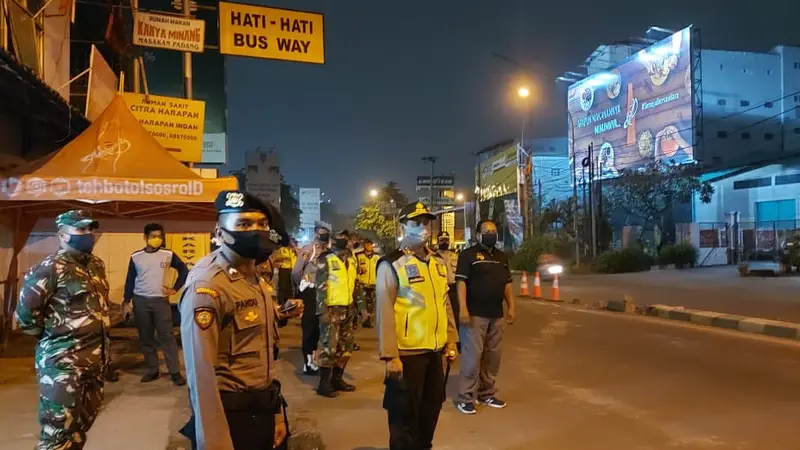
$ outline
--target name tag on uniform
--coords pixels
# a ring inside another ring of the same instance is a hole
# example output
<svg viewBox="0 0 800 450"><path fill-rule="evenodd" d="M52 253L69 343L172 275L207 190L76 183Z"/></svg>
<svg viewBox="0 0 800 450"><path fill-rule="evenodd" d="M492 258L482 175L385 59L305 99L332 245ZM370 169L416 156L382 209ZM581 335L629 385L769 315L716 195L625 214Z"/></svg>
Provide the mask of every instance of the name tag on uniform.
<svg viewBox="0 0 800 450"><path fill-rule="evenodd" d="M237 311L248 308L254 308L258 306L258 302L255 298L251 298L251 299L242 300L238 300L235 302L235 306Z"/></svg>
<svg viewBox="0 0 800 450"><path fill-rule="evenodd" d="M405 267L405 271L408 277L409 283L417 283L425 281L424 277L420 274L418 266L415 264L409 264L404 266Z"/></svg>
<svg viewBox="0 0 800 450"><path fill-rule="evenodd" d="M445 277L447 276L447 273L445 267L441 264L436 264L437 271L440 276Z"/></svg>

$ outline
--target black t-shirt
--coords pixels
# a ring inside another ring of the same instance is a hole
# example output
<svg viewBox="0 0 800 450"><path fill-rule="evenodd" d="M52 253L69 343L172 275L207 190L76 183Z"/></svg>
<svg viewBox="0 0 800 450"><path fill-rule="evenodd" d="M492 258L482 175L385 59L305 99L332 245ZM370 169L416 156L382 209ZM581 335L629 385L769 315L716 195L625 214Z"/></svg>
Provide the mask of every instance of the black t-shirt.
<svg viewBox="0 0 800 450"><path fill-rule="evenodd" d="M467 304L469 315L488 318L502 318L505 286L512 281L506 254L496 248L491 251L480 245L476 245L460 253L457 264L456 277L457 281L462 281L466 282Z"/></svg>

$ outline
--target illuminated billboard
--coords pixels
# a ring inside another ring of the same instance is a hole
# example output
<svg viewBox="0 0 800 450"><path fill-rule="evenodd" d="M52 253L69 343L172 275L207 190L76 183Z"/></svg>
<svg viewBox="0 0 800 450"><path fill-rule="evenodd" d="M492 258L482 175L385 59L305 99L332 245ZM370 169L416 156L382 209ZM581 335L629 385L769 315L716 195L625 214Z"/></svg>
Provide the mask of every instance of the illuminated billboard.
<svg viewBox="0 0 800 450"><path fill-rule="evenodd" d="M677 164L694 163L693 132L693 81L690 44L691 28L686 28L647 48L638 52L611 70L594 74L568 88L569 140L578 180L588 180L588 167L583 168L583 162L589 155L589 148L592 144L595 179L616 177L621 170L640 167L658 160Z"/></svg>
<svg viewBox="0 0 800 450"><path fill-rule="evenodd" d="M478 168L479 172L477 182L479 200L482 201L505 195L516 193L518 184L517 173L518 162L516 142L508 147L499 151L491 157L480 163Z"/></svg>

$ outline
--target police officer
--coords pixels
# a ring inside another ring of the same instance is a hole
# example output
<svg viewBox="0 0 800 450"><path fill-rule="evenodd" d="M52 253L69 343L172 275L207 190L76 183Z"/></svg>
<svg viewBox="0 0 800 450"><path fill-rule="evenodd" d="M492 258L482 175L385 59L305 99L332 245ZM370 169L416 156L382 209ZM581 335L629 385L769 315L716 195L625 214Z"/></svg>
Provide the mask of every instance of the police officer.
<svg viewBox="0 0 800 450"><path fill-rule="evenodd" d="M38 450L82 449L86 442L86 434L95 420L103 402L104 376L109 364L110 326L108 299L109 287L103 261L92 254L96 240L95 231L99 225L87 211L71 210L56 217L60 249L31 268L24 278L16 311L17 322L24 333L38 337L35 364L40 390L39 421L42 427L38 446Z"/></svg>
<svg viewBox="0 0 800 450"><path fill-rule="evenodd" d="M458 294L455 275L457 266L458 254L451 250L450 236L447 231L440 231L437 236L437 247L436 254L447 269L447 277L449 290L448 293L452 310L455 318L458 319L458 306L459 306L457 294ZM458 322L456 319L456 326L458 326ZM460 343L459 350L460 352Z"/></svg>
<svg viewBox="0 0 800 450"><path fill-rule="evenodd" d="M249 194L237 191L225 191L220 193L215 203L218 215L215 235L221 246L198 262L189 275L181 302L181 331L193 416L181 432L192 440L194 449L235 450L262 450L280 446L287 436L285 405L274 373L271 337L276 312L272 288L257 275L256 262L264 262L270 253L288 242L282 219L277 210Z"/></svg>
<svg viewBox="0 0 800 450"><path fill-rule="evenodd" d="M355 312L353 295L357 276L357 263L348 247L349 243L349 234L346 230L336 234L333 241L333 247L318 259L316 276L317 310L320 325L319 360L319 370L320 378L317 394L327 397L337 397L337 391L355 391L355 386L344 381L343 376L345 368L353 351L354 339L352 324Z"/></svg>
<svg viewBox="0 0 800 450"><path fill-rule="evenodd" d="M319 338L319 322L316 307L317 301L316 288L315 284L318 258L330 248L330 235L332 228L330 224L318 220L315 224L315 238L313 242L303 247L298 253L297 260L292 272L293 279L298 288L305 307L301 321L302 333L303 373L307 375L314 375L318 373L318 367L315 362L314 353L317 349Z"/></svg>
<svg viewBox="0 0 800 450"><path fill-rule="evenodd" d="M364 251L356 255L358 263L358 277L361 288L360 294L358 298L358 308L361 312L362 326L365 328L372 328L372 324L375 310L375 285L377 266L378 261L380 258L374 251L374 247L373 242L369 239L365 239L363 245Z"/></svg>
<svg viewBox="0 0 800 450"><path fill-rule="evenodd" d="M399 249L385 256L378 264L376 286L377 308L377 324L380 358L386 363L386 377L383 407L387 409L391 450L431 449L437 422L445 396L445 375L443 365L443 354L450 360L455 358L458 337L448 295L447 269L427 248L431 224L435 217L423 203L412 203L400 211L398 217L403 233Z"/></svg>

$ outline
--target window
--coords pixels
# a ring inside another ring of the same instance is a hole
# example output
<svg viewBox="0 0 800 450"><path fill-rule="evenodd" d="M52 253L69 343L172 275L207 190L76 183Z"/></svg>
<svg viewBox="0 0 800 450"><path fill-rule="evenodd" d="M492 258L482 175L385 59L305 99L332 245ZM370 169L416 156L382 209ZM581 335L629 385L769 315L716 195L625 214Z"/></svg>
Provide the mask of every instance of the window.
<svg viewBox="0 0 800 450"><path fill-rule="evenodd" d="M741 138L744 139L750 139L751 136L749 132L744 132L742 133L741 134Z"/></svg>
<svg viewBox="0 0 800 450"><path fill-rule="evenodd" d="M779 185L796 184L800 183L800 173L797 174L779 175L775 177L775 185Z"/></svg>
<svg viewBox="0 0 800 450"><path fill-rule="evenodd" d="M718 99L717 104L720 106L725 106L726 104L726 100L724 99Z"/></svg>
<svg viewBox="0 0 800 450"><path fill-rule="evenodd" d="M746 100L741 100L740 103L741 106L744 107L750 106L750 101Z"/></svg>
<svg viewBox="0 0 800 450"><path fill-rule="evenodd" d="M727 138L727 132L723 131L718 131L717 134L717 138Z"/></svg>
<svg viewBox="0 0 800 450"><path fill-rule="evenodd" d="M773 140L774 138L774 134L772 133L765 133L764 138L766 140Z"/></svg>
<svg viewBox="0 0 800 450"><path fill-rule="evenodd" d="M795 135L796 134L800 134L800 127L796 128L794 128Z"/></svg>
<svg viewBox="0 0 800 450"><path fill-rule="evenodd" d="M773 102L765 102L764 105L765 108L773 108Z"/></svg>
<svg viewBox="0 0 800 450"><path fill-rule="evenodd" d="M733 190L739 190L771 186L772 184L772 177L762 178L745 180L735 181L733 184Z"/></svg>
<svg viewBox="0 0 800 450"><path fill-rule="evenodd" d="M794 64L794 68L796 69L800 68L800 63L796 62Z"/></svg>
<svg viewBox="0 0 800 450"><path fill-rule="evenodd" d="M800 95L795 95L794 98L794 100L796 103L800 103Z"/></svg>
<svg viewBox="0 0 800 450"><path fill-rule="evenodd" d="M551 175L552 177L556 177L560 176L560 169L556 168L552 168L554 169L551 169Z"/></svg>
<svg viewBox="0 0 800 450"><path fill-rule="evenodd" d="M772 74L771 73L771 70L767 70L766 73L768 75Z"/></svg>

